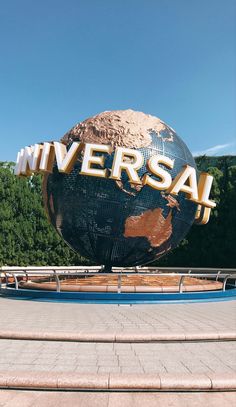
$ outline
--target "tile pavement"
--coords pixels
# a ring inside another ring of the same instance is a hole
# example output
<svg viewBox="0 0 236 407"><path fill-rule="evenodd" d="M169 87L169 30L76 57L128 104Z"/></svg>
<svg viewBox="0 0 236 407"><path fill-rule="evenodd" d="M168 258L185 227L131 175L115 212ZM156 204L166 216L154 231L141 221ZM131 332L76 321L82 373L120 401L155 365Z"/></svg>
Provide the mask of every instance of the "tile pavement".
<svg viewBox="0 0 236 407"><path fill-rule="evenodd" d="M0 371L13 371L17 370L24 371L70 372L97 373L187 373L195 374L202 373L231 373L236 372L236 351L235 342L231 341L219 342L207 342L197 343L193 342L183 343L135 343L131 344L127 343L86 343L8 340L0 340Z"/></svg>
<svg viewBox="0 0 236 407"><path fill-rule="evenodd" d="M107 305L103 304L87 304L63 303L10 299L0 297L0 301L1 323L0 330L19 332L25 331L47 333L67 333L111 334L122 335L131 333L138 334L161 334L172 333L185 334L192 333L199 334L216 332L221 333L236 331L236 301L230 301L199 303L165 304L154 304L126 306L120 306L112 304Z"/></svg>
<svg viewBox="0 0 236 407"><path fill-rule="evenodd" d="M236 371L235 340L208 342L209 341L175 342L114 343L54 341L0 339L0 370L10 375L14 372L43 374L43 380L51 377L55 374L64 373L69 376L74 374L82 379L85 374L99 374L101 378L108 374L111 381L122 380L122 375L133 375L142 381L148 375L160 375L163 386L167 386L170 376L185 380L188 375L198 375L198 379L210 377L213 384L215 374L215 387L220 386L219 377L224 383L226 377L230 378ZM121 306L115 305L100 305L46 302L8 299L0 297L1 324L0 331L19 332L27 331L37 333L57 333L61 334L78 333L85 335L121 335L129 337L133 335L157 335L176 334L185 336L191 334L203 336L207 334L222 335L236 333L236 301L200 303ZM234 406L236 401L234 392L208 393L204 392L190 393L150 393L118 393L60 392L34 391L0 390L0 407L25 407L73 405L100 406L138 406L144 404L150 406L190 406L204 404L208 406Z"/></svg>

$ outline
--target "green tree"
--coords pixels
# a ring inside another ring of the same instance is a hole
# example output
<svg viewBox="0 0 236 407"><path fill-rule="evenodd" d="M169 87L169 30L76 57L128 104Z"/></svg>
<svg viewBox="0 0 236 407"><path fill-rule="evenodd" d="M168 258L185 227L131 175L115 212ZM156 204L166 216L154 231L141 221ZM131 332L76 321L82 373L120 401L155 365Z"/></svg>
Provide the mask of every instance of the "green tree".
<svg viewBox="0 0 236 407"><path fill-rule="evenodd" d="M193 225L185 239L181 242L177 248L164 257L159 259L155 264L165 266L188 267L216 267L227 268L236 267L236 259L235 255L236 241L236 212L235 208L236 198L236 166L231 164L235 162L235 157L208 157L204 156L197 160L199 171L206 171L211 174L214 178L211 194L211 198L216 202L217 206L211 212L210 220L207 225L199 226ZM217 167L211 164L217 165Z"/></svg>
<svg viewBox="0 0 236 407"><path fill-rule="evenodd" d="M14 176L12 163L0 163L0 261L0 265L17 265L21 266L26 265L74 265L87 264L88 262L69 248L55 231L48 221L42 204L41 181L41 176L37 175L30 178L19 178Z"/></svg>

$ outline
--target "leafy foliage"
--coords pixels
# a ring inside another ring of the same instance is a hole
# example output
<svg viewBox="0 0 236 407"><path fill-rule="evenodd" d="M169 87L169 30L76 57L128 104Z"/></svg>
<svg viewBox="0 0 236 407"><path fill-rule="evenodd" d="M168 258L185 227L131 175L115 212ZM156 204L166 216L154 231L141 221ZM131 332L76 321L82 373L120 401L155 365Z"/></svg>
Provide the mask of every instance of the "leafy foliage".
<svg viewBox="0 0 236 407"><path fill-rule="evenodd" d="M46 216L42 203L41 184L41 175L36 175L30 178L18 178L13 173L13 163L1 163L0 166L0 259L0 265L17 265L21 266L28 265L72 265L88 264L88 261L73 252L64 242L49 223Z"/></svg>
<svg viewBox="0 0 236 407"><path fill-rule="evenodd" d="M199 171L206 171L215 177L214 178L211 194L211 197L217 204L216 208L211 211L211 216L208 224L201 226L193 225L187 237L180 243L179 247L172 252L155 263L162 266L191 267L216 267L227 268L236 267L236 258L235 254L236 246L236 157L232 156L214 157L203 156L196 159Z"/></svg>
<svg viewBox="0 0 236 407"><path fill-rule="evenodd" d="M42 204L41 183L41 175L35 175L30 178L15 177L13 173L14 163L0 162L0 265L76 265L89 264L89 261L74 253L63 241L48 221ZM236 240L236 157L231 156L219 157L209 157L203 156L196 159L199 170L211 173L214 177L212 192L212 197L217 203L217 207L213 210L209 223L204 226L193 226L187 237L182 241L177 249L153 264L165 266L206 267L236 267L235 252Z"/></svg>

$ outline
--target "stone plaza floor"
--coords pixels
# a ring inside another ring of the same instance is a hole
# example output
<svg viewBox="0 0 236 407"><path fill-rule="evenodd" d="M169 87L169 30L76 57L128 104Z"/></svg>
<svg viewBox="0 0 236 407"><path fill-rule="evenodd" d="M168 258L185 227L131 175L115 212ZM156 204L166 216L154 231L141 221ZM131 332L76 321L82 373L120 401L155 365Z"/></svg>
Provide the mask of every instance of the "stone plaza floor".
<svg viewBox="0 0 236 407"><path fill-rule="evenodd" d="M0 402L0 407L16 407L76 405L83 406L160 406L197 406L205 403L206 406L232 406L236 404L236 301L223 301L219 302L140 305L119 305L63 303L0 298L1 323L0 328Z"/></svg>

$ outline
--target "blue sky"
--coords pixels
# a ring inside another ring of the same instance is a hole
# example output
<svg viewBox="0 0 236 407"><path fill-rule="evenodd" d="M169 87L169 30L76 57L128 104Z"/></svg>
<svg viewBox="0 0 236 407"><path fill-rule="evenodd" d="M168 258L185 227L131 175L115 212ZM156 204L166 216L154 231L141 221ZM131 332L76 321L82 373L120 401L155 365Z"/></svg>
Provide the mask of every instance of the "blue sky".
<svg viewBox="0 0 236 407"><path fill-rule="evenodd" d="M25 0L1 0L0 12L0 160L15 160L17 152L20 148L40 141L57 140L76 123L104 110L124 109L131 108L155 115L170 125L185 141L193 153L226 154L236 154L236 34L235 30L236 8L235 0L65 0L43 0L39 1Z"/></svg>

